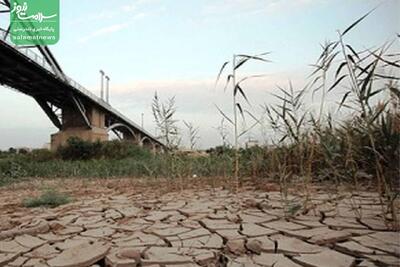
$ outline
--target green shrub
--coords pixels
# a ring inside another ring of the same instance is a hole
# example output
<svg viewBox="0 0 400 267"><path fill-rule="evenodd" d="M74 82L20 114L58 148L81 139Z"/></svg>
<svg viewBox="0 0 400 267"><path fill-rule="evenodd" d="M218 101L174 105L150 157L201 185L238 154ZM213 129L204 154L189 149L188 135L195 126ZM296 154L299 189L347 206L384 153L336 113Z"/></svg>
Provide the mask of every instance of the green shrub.
<svg viewBox="0 0 400 267"><path fill-rule="evenodd" d="M98 156L101 150L101 144L102 143L98 142L93 143L88 141L85 141L77 137L70 137L67 141L67 145L63 146L58 149L58 152L63 160L86 160L94 158L96 156Z"/></svg>
<svg viewBox="0 0 400 267"><path fill-rule="evenodd" d="M38 207L42 206L49 207L56 207L70 202L70 198L67 195L60 193L54 189L48 189L42 193L39 197L29 198L23 200L23 206L28 207Z"/></svg>
<svg viewBox="0 0 400 267"><path fill-rule="evenodd" d="M147 149L140 147L139 146L129 142L123 142L116 140L104 142L93 142L85 141L76 137L72 137L67 140L67 144L63 146L58 149L58 153L63 160L79 160L102 159L123 159L128 157L138 159L148 159L152 157L152 153Z"/></svg>
<svg viewBox="0 0 400 267"><path fill-rule="evenodd" d="M0 186L2 186L10 183L19 178L28 176L29 174L24 165L24 163L21 159L14 155L13 155L8 158L2 159L0 159Z"/></svg>
<svg viewBox="0 0 400 267"><path fill-rule="evenodd" d="M121 159L130 157L137 159L148 159L152 157L152 153L147 149L140 147L139 146L129 142L123 142L116 140L112 140L114 141L103 142L99 157L110 159Z"/></svg>
<svg viewBox="0 0 400 267"><path fill-rule="evenodd" d="M47 149L34 149L27 155L28 159L33 161L40 162L44 162L56 159L57 158L57 154L54 152Z"/></svg>

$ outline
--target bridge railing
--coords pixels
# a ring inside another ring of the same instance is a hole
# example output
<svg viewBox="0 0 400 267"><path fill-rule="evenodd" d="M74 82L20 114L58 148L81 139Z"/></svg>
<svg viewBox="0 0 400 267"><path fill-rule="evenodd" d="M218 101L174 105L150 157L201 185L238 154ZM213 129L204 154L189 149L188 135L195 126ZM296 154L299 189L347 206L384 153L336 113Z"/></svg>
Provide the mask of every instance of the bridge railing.
<svg viewBox="0 0 400 267"><path fill-rule="evenodd" d="M6 32L0 31L0 36L1 40L5 41L7 44L11 46L15 49L29 58L34 61L42 67L51 72L54 73L54 72L51 67L46 61L45 59L33 51L29 48L26 48L21 46L19 47L12 43L12 41L10 39L10 35L9 33L6 37Z"/></svg>

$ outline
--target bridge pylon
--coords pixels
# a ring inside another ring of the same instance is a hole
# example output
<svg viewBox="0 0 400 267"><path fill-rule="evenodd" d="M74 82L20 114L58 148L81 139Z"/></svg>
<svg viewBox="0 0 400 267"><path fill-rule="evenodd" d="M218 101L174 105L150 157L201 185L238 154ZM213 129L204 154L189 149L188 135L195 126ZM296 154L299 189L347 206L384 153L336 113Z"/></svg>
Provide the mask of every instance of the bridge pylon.
<svg viewBox="0 0 400 267"><path fill-rule="evenodd" d="M106 114L100 110L93 106L88 108L82 115L79 110L67 107L63 108L62 113L62 125L60 129L57 133L51 135L51 149L55 150L59 147L66 144L67 140L72 137L78 137L83 140L92 142L99 141L107 141L109 136L106 126Z"/></svg>

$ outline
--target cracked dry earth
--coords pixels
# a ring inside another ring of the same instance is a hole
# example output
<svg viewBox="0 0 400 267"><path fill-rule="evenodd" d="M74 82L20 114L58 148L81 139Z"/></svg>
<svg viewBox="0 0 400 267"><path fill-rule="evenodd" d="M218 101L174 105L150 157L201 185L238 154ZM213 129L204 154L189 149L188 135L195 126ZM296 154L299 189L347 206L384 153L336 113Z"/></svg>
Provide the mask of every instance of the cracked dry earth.
<svg viewBox="0 0 400 267"><path fill-rule="evenodd" d="M280 192L263 192L247 186L239 196L221 188L215 189L189 190L158 195L151 193L139 194L121 194L85 197L72 203L52 209L38 208L29 210L16 208L0 211L0 266L111 266L116 267L139 266L244 266L305 267L400 266L399 232L390 231L380 218L382 211L376 194L360 192L351 198L349 194L334 196L319 192L311 198L317 210L311 210L306 214L301 214L285 221ZM361 219L354 210L355 205L362 208Z"/></svg>

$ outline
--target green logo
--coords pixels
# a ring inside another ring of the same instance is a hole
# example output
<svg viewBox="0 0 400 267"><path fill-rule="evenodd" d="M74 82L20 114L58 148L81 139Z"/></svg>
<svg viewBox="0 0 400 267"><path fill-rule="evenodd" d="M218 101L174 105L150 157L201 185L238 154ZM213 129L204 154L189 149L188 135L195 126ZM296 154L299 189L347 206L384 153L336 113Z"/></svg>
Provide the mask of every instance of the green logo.
<svg viewBox="0 0 400 267"><path fill-rule="evenodd" d="M57 43L59 39L59 22L60 18L59 5L59 0L11 0L10 25L10 37L13 43L17 45L51 45Z"/></svg>

